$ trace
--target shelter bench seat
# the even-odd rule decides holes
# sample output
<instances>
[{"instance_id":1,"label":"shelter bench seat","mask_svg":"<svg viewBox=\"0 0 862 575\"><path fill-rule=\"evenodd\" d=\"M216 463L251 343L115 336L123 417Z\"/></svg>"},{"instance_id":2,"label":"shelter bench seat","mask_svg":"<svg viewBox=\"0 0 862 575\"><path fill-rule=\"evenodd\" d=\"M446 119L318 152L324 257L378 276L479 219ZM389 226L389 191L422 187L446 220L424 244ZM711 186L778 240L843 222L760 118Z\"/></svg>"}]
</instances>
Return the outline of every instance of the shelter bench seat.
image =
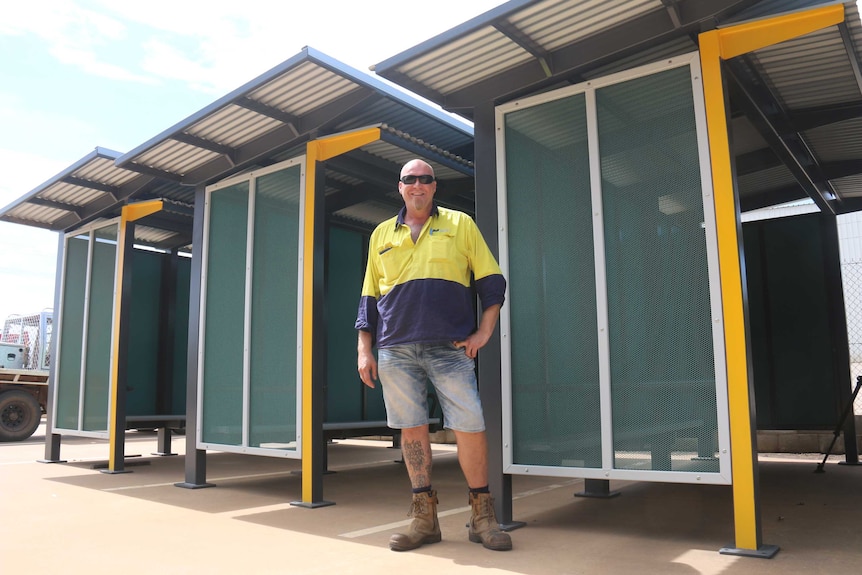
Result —
<instances>
[{"instance_id":1,"label":"shelter bench seat","mask_svg":"<svg viewBox=\"0 0 862 575\"><path fill-rule=\"evenodd\" d=\"M132 415L126 417L126 429L157 429L157 441L158 447L155 455L165 456L177 454L171 452L171 429L185 429L186 415Z\"/></svg>"},{"instance_id":2,"label":"shelter bench seat","mask_svg":"<svg viewBox=\"0 0 862 575\"><path fill-rule=\"evenodd\" d=\"M368 420L366 421L334 422L323 422L323 428L324 436L327 440L334 439L343 439L371 435L398 435L398 430L389 428L385 420ZM432 432L442 429L442 420L439 418L429 418L429 427Z\"/></svg>"},{"instance_id":3,"label":"shelter bench seat","mask_svg":"<svg viewBox=\"0 0 862 575\"><path fill-rule=\"evenodd\" d=\"M398 430L389 428L386 420L362 420L358 421L338 422L323 422L324 437L327 441L333 439L342 439L373 435L393 435L393 442L397 441L400 434ZM433 416L439 409L439 402L435 391L429 390L428 394L429 408L429 416L428 420L430 433L443 429L442 418Z\"/></svg>"},{"instance_id":4,"label":"shelter bench seat","mask_svg":"<svg viewBox=\"0 0 862 575\"><path fill-rule=\"evenodd\" d=\"M334 439L343 439L367 436L381 436L392 435L392 448L400 448L400 434L398 429L389 428L385 420L368 420L366 421L338 422L323 422L323 428L324 438L327 443ZM442 420L438 418L429 418L429 430L433 432L442 428ZM328 473L328 448L324 448L323 472Z\"/></svg>"},{"instance_id":5,"label":"shelter bench seat","mask_svg":"<svg viewBox=\"0 0 862 575\"><path fill-rule=\"evenodd\" d=\"M660 470L671 470L671 448L673 439L681 436L681 432L698 431L704 428L704 420L693 419L684 421L638 429L629 429L615 430L614 439L629 442L633 445L637 442L644 447L648 447L652 455L653 469ZM549 440L537 440L520 443L526 450L535 454L547 454L548 462L542 464L558 465L561 460L568 458L575 458L591 451L600 460L601 439L596 433L576 433ZM699 441L698 450L702 449Z\"/></svg>"}]
</instances>

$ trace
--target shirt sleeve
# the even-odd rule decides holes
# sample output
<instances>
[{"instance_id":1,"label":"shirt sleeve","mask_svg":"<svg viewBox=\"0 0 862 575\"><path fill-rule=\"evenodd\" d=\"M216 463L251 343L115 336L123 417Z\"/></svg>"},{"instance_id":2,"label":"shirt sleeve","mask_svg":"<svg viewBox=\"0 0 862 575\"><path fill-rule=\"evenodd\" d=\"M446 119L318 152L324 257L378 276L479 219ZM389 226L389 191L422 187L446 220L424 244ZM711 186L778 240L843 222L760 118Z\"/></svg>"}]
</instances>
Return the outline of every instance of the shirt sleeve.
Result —
<instances>
[{"instance_id":1,"label":"shirt sleeve","mask_svg":"<svg viewBox=\"0 0 862 575\"><path fill-rule=\"evenodd\" d=\"M473 273L476 290L482 305L483 310L495 304L503 304L505 300L506 281L495 258L474 221L470 219L468 238L471 248L470 264Z\"/></svg>"},{"instance_id":2,"label":"shirt sleeve","mask_svg":"<svg viewBox=\"0 0 862 575\"><path fill-rule=\"evenodd\" d=\"M355 325L355 329L369 332L376 334L378 322L378 312L377 303L379 296L379 279L376 266L373 258L377 252L373 249L375 237L371 236L369 252L359 305Z\"/></svg>"}]
</instances>

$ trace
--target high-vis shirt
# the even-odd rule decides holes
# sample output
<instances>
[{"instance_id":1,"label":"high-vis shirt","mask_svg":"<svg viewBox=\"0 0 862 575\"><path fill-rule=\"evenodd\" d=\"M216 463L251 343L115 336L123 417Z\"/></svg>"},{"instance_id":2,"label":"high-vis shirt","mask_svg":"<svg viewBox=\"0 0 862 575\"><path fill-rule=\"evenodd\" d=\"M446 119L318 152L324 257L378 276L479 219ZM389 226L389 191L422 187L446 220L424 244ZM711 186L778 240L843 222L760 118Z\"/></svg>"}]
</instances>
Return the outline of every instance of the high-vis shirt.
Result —
<instances>
[{"instance_id":1,"label":"high-vis shirt","mask_svg":"<svg viewBox=\"0 0 862 575\"><path fill-rule=\"evenodd\" d=\"M395 345L463 340L476 329L474 286L484 309L504 301L506 283L498 264L473 220L467 214L435 205L416 242L412 240L410 227L404 222L407 208L402 208L398 215L380 224L370 238L368 259L355 329L371 332L375 336L377 348Z\"/></svg>"}]
</instances>

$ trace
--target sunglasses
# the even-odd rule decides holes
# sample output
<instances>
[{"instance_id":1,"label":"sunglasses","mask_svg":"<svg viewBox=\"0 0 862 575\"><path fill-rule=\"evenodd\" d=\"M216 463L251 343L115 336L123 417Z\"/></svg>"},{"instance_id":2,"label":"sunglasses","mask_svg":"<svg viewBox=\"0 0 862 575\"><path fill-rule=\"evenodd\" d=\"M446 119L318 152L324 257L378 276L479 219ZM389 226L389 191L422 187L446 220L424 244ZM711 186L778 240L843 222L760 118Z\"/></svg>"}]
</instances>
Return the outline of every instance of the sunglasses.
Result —
<instances>
[{"instance_id":1,"label":"sunglasses","mask_svg":"<svg viewBox=\"0 0 862 575\"><path fill-rule=\"evenodd\" d=\"M435 177L431 175L405 175L400 178L401 182L406 185L410 185L415 183L418 180L420 184L429 184L435 181Z\"/></svg>"}]
</instances>

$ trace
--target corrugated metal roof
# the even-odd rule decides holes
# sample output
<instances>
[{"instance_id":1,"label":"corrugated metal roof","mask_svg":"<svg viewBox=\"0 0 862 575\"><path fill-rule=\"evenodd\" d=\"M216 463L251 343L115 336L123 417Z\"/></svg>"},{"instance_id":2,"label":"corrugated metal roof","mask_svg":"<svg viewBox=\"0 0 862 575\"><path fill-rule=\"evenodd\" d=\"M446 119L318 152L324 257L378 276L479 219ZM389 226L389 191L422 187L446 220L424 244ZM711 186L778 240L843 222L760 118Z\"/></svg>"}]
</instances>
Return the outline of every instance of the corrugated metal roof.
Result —
<instances>
[{"instance_id":1,"label":"corrugated metal roof","mask_svg":"<svg viewBox=\"0 0 862 575\"><path fill-rule=\"evenodd\" d=\"M488 102L503 103L696 50L697 35L702 31L775 15L840 3L822 0L513 0L372 67L379 75L407 87L442 106L471 118L474 107ZM862 195L862 190L853 189L851 160L862 166L862 82L859 48L862 44L862 27L855 2L844 2L845 22L729 61L728 83L731 96L734 155L744 159L747 171L738 183L744 209L809 195L824 209L836 213L862 208L862 203L844 201ZM565 134L545 134L546 141L565 141ZM755 174L751 161L763 161Z\"/></svg>"},{"instance_id":2,"label":"corrugated metal roof","mask_svg":"<svg viewBox=\"0 0 862 575\"><path fill-rule=\"evenodd\" d=\"M807 141L816 154L820 157L827 158L831 161L856 160L862 157L862 140L860 136L862 132L862 117L848 120L809 130L805 132Z\"/></svg>"},{"instance_id":3,"label":"corrugated metal roof","mask_svg":"<svg viewBox=\"0 0 862 575\"><path fill-rule=\"evenodd\" d=\"M416 156L427 157L441 181L470 179L472 174L472 125L366 73L359 72L310 48L304 48L300 53L125 154L98 149L0 212L1 220L58 230L71 230L86 223L117 215L123 203L162 197L192 206L196 187L213 183L228 176L302 154L308 140L371 125L381 125L387 140L367 146L351 158L328 163L326 177L334 194L364 185L376 185L383 195L394 189L401 164ZM163 247L191 235L177 230L162 230L139 224L136 234L140 242ZM348 216L351 208L340 205L337 213ZM375 177L364 178L368 161L367 171Z\"/></svg>"},{"instance_id":4,"label":"corrugated metal roof","mask_svg":"<svg viewBox=\"0 0 862 575\"><path fill-rule=\"evenodd\" d=\"M191 185L207 184L252 166L283 150L294 148L315 137L344 131L373 123L390 123L397 118L402 128L425 138L445 134L448 145L469 147L472 142L471 126L370 75L355 70L310 48L304 48L300 53L116 160L118 166L155 174L163 173ZM376 116L369 119L371 108Z\"/></svg>"},{"instance_id":5,"label":"corrugated metal roof","mask_svg":"<svg viewBox=\"0 0 862 575\"><path fill-rule=\"evenodd\" d=\"M97 148L71 166L1 210L0 220L59 231L72 228L97 219L139 191L152 189L153 178L128 170L117 167L115 163L120 153L104 148Z\"/></svg>"},{"instance_id":6,"label":"corrugated metal roof","mask_svg":"<svg viewBox=\"0 0 862 575\"><path fill-rule=\"evenodd\" d=\"M842 197L849 198L862 198L862 175L855 175L846 177L833 179L832 183L836 190Z\"/></svg>"},{"instance_id":7,"label":"corrugated metal roof","mask_svg":"<svg viewBox=\"0 0 862 575\"><path fill-rule=\"evenodd\" d=\"M597 34L604 30L636 18L650 11L663 9L661 0L633 0L625 2L602 0L584 0L577 2L565 0L546 0L527 7L508 18L512 25L538 45L546 52L552 52L575 41Z\"/></svg>"},{"instance_id":8,"label":"corrugated metal roof","mask_svg":"<svg viewBox=\"0 0 862 575\"><path fill-rule=\"evenodd\" d=\"M748 196L762 190L781 188L795 184L794 177L787 167L780 165L752 173L738 176L737 181L738 189L741 196Z\"/></svg>"},{"instance_id":9,"label":"corrugated metal roof","mask_svg":"<svg viewBox=\"0 0 862 575\"><path fill-rule=\"evenodd\" d=\"M739 10L752 4L752 0L714 0L710 2L691 0L668 2L660 0L513 0L372 67L380 75L404 86L448 109L455 109L469 116L471 106L481 98L503 102L518 96L570 81L573 76L584 78L591 70L623 61L633 66L655 60L654 50L670 55L659 47L668 42L684 44L684 48L673 55L691 51L696 47L690 36L704 26L715 25L714 18L735 7ZM610 31L621 36L612 42L604 38ZM580 69L573 75L569 60L577 61ZM620 39L632 44L623 46Z\"/></svg>"},{"instance_id":10,"label":"corrugated metal roof","mask_svg":"<svg viewBox=\"0 0 862 575\"><path fill-rule=\"evenodd\" d=\"M860 94L843 42L835 29L827 29L757 51L754 57L761 67L765 77L775 89L783 104L789 109L828 105L856 100Z\"/></svg>"}]
</instances>

